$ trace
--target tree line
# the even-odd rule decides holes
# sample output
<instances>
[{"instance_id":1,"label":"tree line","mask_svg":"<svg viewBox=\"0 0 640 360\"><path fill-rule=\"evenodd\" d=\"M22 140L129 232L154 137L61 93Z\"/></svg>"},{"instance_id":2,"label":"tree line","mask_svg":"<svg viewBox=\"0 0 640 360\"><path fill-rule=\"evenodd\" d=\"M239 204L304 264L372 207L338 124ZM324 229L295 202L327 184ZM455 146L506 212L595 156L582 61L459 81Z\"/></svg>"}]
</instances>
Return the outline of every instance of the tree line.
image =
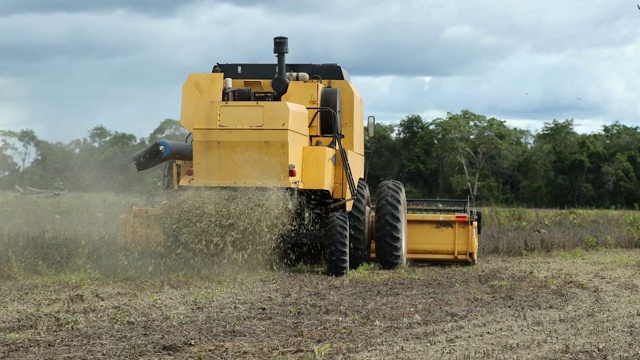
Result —
<instances>
[{"instance_id":1,"label":"tree line","mask_svg":"<svg viewBox=\"0 0 640 360\"><path fill-rule=\"evenodd\" d=\"M52 190L61 190L87 192L148 193L162 190L163 169L160 167L143 172L137 172L131 158L134 154L160 139L183 141L188 133L180 127L178 120L166 119L146 137L139 138L131 134L110 130L102 125L98 125L89 131L87 137L65 143L59 142L51 143L38 138L33 130L27 129L17 132L0 130L0 189L13 190L15 186Z\"/></svg>"},{"instance_id":2,"label":"tree line","mask_svg":"<svg viewBox=\"0 0 640 360\"><path fill-rule=\"evenodd\" d=\"M396 124L375 124L375 137L367 140L367 180L373 190L384 179L396 179L404 182L408 197L439 198L468 198L479 205L522 206L544 208L586 207L607 208L637 208L640 203L640 128L615 122L589 134L577 133L573 120L553 120L534 132L509 126L502 120L463 110L458 113L448 113L446 117L428 121L417 115L409 115ZM85 138L63 143L42 141L32 130L26 129L19 132L0 130L0 189L8 190L16 186L89 192L145 193L162 189L162 167L142 172L136 172L132 162L133 154L159 139L184 141L187 134L177 120L165 119L149 136L141 138L131 134L110 130L100 124L90 130Z\"/></svg>"},{"instance_id":3,"label":"tree line","mask_svg":"<svg viewBox=\"0 0 640 360\"><path fill-rule=\"evenodd\" d=\"M636 209L640 203L640 128L615 122L589 134L577 133L573 119L547 122L536 132L508 126L505 121L464 110L459 113L448 113L446 117L427 121L416 115L409 115L397 124L377 124L375 137L369 141L369 183L374 186L384 179L394 178L404 182L409 197L449 198L469 197L479 205L498 205L549 208L583 207Z\"/></svg>"}]
</instances>

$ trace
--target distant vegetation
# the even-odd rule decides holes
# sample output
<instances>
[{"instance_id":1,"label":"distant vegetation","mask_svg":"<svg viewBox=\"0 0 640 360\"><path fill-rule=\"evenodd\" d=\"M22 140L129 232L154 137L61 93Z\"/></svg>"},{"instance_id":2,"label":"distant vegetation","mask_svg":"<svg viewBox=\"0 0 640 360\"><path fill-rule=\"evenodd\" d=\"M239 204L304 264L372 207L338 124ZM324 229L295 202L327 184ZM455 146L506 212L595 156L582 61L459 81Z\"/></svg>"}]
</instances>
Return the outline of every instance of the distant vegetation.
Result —
<instances>
[{"instance_id":1,"label":"distant vegetation","mask_svg":"<svg viewBox=\"0 0 640 360\"><path fill-rule=\"evenodd\" d=\"M105 193L98 194L72 193L66 196L50 197L25 197L0 194L0 280L20 278L31 275L45 276L64 273L94 273L109 277L151 277L177 273L204 274L211 270L220 271L224 268L233 271L247 267L247 260L253 270L266 267L260 262L267 259L264 252L283 228L282 220L286 220L276 202L250 195L247 204L254 210L258 204L271 204L267 217L236 216L246 207L239 201L231 201L227 213L210 211L205 208L219 208L221 203L220 193L205 197L207 201L194 207L189 204L189 212L176 208L165 214L164 228L181 236L162 246L157 246L159 239L151 237L140 243L125 246L118 239L122 215L130 211L131 202L140 201L129 194ZM483 225L480 240L480 261L489 255L514 256L547 253L565 257L580 258L590 251L623 248L627 249L640 247L640 215L634 211L588 210L549 210L483 207ZM233 253L224 247L210 247L210 241L220 241L223 246L233 243L244 244ZM226 223L225 229L216 229L214 223ZM232 266L236 256L246 256L243 260ZM205 211L211 214L208 219L198 215ZM213 254L227 256L223 263ZM257 236L244 236L249 233ZM241 220L254 219L248 222Z\"/></svg>"},{"instance_id":2,"label":"distant vegetation","mask_svg":"<svg viewBox=\"0 0 640 360\"><path fill-rule=\"evenodd\" d=\"M133 154L160 139L184 141L188 133L180 127L178 121L166 118L148 137L138 138L134 135L110 130L101 125L95 127L89 131L87 137L64 143L60 142L52 143L39 139L32 130L26 129L19 132L5 131L0 130L0 189L13 190L16 185L22 188L30 187L51 190L64 190L74 192L105 192L145 194L161 190L162 176L162 167L139 173L135 169L132 159Z\"/></svg>"},{"instance_id":3,"label":"distant vegetation","mask_svg":"<svg viewBox=\"0 0 640 360\"><path fill-rule=\"evenodd\" d=\"M409 115L397 125L376 125L376 136L371 143L373 154L370 158L369 183L374 186L383 179L393 178L403 181L410 197L458 198L477 195L478 205L518 206L537 208L618 208L637 209L640 202L640 128L627 126L616 122L590 134L578 134L573 120L553 121L544 124L540 131L533 132L508 126L504 121L463 110L460 114L448 114L446 118L426 121L417 115Z\"/></svg>"},{"instance_id":4,"label":"distant vegetation","mask_svg":"<svg viewBox=\"0 0 640 360\"><path fill-rule=\"evenodd\" d=\"M637 209L640 202L640 128L614 123L590 134L577 134L573 120L551 121L535 132L508 126L505 121L464 110L459 113L449 113L446 117L427 121L416 115L409 115L397 124L376 124L376 137L367 140L368 180L374 190L381 180L396 179L405 183L408 196L438 198L469 198L483 206L517 206L543 208L614 208ZM14 186L86 192L107 192L145 194L161 190L162 168L137 173L131 159L133 154L161 138L184 141L187 134L176 120L166 119L148 137L142 138L98 126L90 130L87 137L66 143L51 143L40 139L29 128L18 132L0 130L0 189L13 190Z\"/></svg>"}]
</instances>

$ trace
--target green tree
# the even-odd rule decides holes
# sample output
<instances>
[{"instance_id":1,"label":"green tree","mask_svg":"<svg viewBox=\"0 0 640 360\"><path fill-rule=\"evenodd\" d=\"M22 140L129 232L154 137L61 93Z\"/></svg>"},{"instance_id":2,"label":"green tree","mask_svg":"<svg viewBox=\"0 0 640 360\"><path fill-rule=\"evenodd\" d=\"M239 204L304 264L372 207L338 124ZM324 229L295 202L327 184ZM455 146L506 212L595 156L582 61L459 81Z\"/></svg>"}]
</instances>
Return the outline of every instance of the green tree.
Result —
<instances>
[{"instance_id":1,"label":"green tree","mask_svg":"<svg viewBox=\"0 0 640 360\"><path fill-rule=\"evenodd\" d=\"M634 207L640 203L640 190L637 185L640 178L640 129L637 127L631 127L616 122L612 124L603 126L602 133L600 137L603 156L599 159L600 169L599 167L603 187L608 191L602 196L607 196L607 203L603 206Z\"/></svg>"},{"instance_id":2,"label":"green tree","mask_svg":"<svg viewBox=\"0 0 640 360\"><path fill-rule=\"evenodd\" d=\"M5 159L5 165L10 172L15 171L14 180L16 184L23 185L27 185L28 169L29 165L38 158L39 154L38 148L40 141L33 130L29 129L24 129L17 132L6 130L2 132L2 148ZM13 163L16 167L16 170L11 170Z\"/></svg>"},{"instance_id":3,"label":"green tree","mask_svg":"<svg viewBox=\"0 0 640 360\"><path fill-rule=\"evenodd\" d=\"M583 137L575 131L573 119L562 121L554 120L550 123L546 123L542 129L536 136L533 149L537 156L535 159L537 166L538 173L532 173L530 176L540 178L538 190L545 195L539 206L549 206L560 207L570 205L579 207L583 202L586 186L586 173L589 167L589 160L580 147L584 147Z\"/></svg>"},{"instance_id":4,"label":"green tree","mask_svg":"<svg viewBox=\"0 0 640 360\"><path fill-rule=\"evenodd\" d=\"M89 135L88 139L89 143L97 147L101 146L113 136L112 132L102 125L98 125L89 131Z\"/></svg>"},{"instance_id":5,"label":"green tree","mask_svg":"<svg viewBox=\"0 0 640 360\"><path fill-rule=\"evenodd\" d=\"M483 167L492 154L502 148L507 135L508 129L504 121L476 114L468 110L462 110L460 114L448 113L446 119L435 119L432 123L436 131L437 136L436 141L440 151L451 154L462 167L462 183L467 187L472 206L475 206L480 178Z\"/></svg>"},{"instance_id":6,"label":"green tree","mask_svg":"<svg viewBox=\"0 0 640 360\"><path fill-rule=\"evenodd\" d=\"M151 143L162 139L167 140L184 142L189 132L181 126L179 120L169 119L165 119L152 131L147 139L148 142Z\"/></svg>"},{"instance_id":7,"label":"green tree","mask_svg":"<svg viewBox=\"0 0 640 360\"><path fill-rule=\"evenodd\" d=\"M433 189L434 185L430 181L433 176L436 160L431 158L433 151L434 142L431 130L426 122L418 115L410 115L401 121L397 127L397 142L399 153L396 160L399 164L398 172L397 176L404 184L408 196L415 197L424 197L429 194L433 194Z\"/></svg>"},{"instance_id":8,"label":"green tree","mask_svg":"<svg viewBox=\"0 0 640 360\"><path fill-rule=\"evenodd\" d=\"M79 180L81 177L81 172L86 171L83 165L77 162L78 153L75 154L71 145L59 142L51 143L44 141L40 141L38 147L40 156L30 165L28 169L31 186L44 189L54 189L58 190L69 189L77 190L80 188Z\"/></svg>"},{"instance_id":9,"label":"green tree","mask_svg":"<svg viewBox=\"0 0 640 360\"><path fill-rule=\"evenodd\" d=\"M523 184L525 181L526 162L533 140L533 136L530 131L516 128L507 128L505 131L505 136L501 146L491 154L481 175L478 186L479 190L485 198L496 204L515 205L522 199L523 191Z\"/></svg>"},{"instance_id":10,"label":"green tree","mask_svg":"<svg viewBox=\"0 0 640 360\"><path fill-rule=\"evenodd\" d=\"M367 182L371 189L372 194L375 194L378 184L385 180L394 179L398 179L399 161L399 151L398 144L395 137L395 132L396 126L391 124L385 124L375 123L375 136L370 141L370 152L365 158L365 163L367 170Z\"/></svg>"},{"instance_id":11,"label":"green tree","mask_svg":"<svg viewBox=\"0 0 640 360\"><path fill-rule=\"evenodd\" d=\"M13 156L16 153L17 149L13 141L12 143L13 135L7 131L0 130L0 188L8 188L14 186L16 181L15 178L19 172L19 168Z\"/></svg>"}]
</instances>

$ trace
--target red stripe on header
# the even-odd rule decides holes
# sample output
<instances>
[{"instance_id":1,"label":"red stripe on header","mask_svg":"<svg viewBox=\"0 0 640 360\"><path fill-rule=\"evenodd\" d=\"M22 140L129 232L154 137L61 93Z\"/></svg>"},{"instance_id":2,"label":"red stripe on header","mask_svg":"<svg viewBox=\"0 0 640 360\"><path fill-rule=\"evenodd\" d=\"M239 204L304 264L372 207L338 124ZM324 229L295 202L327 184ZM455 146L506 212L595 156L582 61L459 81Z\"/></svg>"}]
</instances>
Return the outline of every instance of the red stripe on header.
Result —
<instances>
[{"instance_id":1,"label":"red stripe on header","mask_svg":"<svg viewBox=\"0 0 640 360\"><path fill-rule=\"evenodd\" d=\"M467 216L465 215L456 215L456 221L467 221Z\"/></svg>"}]
</instances>

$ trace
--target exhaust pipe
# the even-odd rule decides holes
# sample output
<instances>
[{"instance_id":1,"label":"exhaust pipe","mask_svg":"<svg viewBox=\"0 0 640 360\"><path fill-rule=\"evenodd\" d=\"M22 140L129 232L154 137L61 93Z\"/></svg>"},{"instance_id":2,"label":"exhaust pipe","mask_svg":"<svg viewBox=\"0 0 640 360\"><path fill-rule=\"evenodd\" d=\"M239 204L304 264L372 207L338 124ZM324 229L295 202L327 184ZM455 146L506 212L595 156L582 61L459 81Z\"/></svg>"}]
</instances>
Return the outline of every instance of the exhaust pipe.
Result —
<instances>
[{"instance_id":1,"label":"exhaust pipe","mask_svg":"<svg viewBox=\"0 0 640 360\"><path fill-rule=\"evenodd\" d=\"M287 91L289 83L289 80L286 76L286 69L285 56L288 52L288 38L283 36L279 36L274 38L274 47L273 51L277 56L277 72L276 77L272 80L271 85L273 89L277 94L278 98L285 94Z\"/></svg>"}]
</instances>

